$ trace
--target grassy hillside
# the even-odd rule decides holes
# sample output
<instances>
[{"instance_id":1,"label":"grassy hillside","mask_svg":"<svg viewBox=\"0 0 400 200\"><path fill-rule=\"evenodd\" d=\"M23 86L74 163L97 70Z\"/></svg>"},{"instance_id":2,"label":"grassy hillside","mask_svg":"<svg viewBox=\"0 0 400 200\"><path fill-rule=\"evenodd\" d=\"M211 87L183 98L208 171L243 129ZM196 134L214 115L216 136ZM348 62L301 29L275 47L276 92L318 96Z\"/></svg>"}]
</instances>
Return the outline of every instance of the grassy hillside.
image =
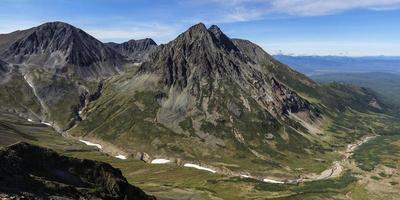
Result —
<instances>
[{"instance_id":1,"label":"grassy hillside","mask_svg":"<svg viewBox=\"0 0 400 200\"><path fill-rule=\"evenodd\" d=\"M383 97L386 102L400 109L400 75L396 74L388 73L335 73L329 74L315 75L310 77L317 82L323 83L327 83L335 81L336 82L343 82L359 86L364 87L370 88L375 91Z\"/></svg>"}]
</instances>

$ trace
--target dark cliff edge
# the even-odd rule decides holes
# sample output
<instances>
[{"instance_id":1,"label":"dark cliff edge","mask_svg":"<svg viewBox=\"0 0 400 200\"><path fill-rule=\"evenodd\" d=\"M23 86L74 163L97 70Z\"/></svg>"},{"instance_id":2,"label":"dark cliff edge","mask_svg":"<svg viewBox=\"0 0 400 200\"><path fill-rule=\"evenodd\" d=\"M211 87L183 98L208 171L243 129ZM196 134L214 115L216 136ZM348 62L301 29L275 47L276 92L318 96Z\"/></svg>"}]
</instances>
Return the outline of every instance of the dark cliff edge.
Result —
<instances>
[{"instance_id":1,"label":"dark cliff edge","mask_svg":"<svg viewBox=\"0 0 400 200\"><path fill-rule=\"evenodd\" d=\"M60 155L49 149L44 148L26 143L20 142L0 150L0 198L33 199L125 199L139 200L154 199L156 198L146 195L142 190L134 186L130 185L122 174L120 170L114 168L107 163L88 160L83 160Z\"/></svg>"}]
</instances>

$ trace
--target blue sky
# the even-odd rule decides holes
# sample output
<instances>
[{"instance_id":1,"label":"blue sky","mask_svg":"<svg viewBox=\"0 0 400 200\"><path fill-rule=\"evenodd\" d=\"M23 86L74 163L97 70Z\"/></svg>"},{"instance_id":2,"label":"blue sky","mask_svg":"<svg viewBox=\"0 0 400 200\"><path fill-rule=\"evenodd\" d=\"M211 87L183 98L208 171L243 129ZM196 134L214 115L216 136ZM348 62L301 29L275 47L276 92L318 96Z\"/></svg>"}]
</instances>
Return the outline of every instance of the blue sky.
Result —
<instances>
[{"instance_id":1,"label":"blue sky","mask_svg":"<svg viewBox=\"0 0 400 200\"><path fill-rule=\"evenodd\" d=\"M303 55L345 55L354 56L377 55L400 56L400 0L233 0L98 0L0 0L0 33L5 33L20 29L24 29L50 21L63 21L79 27L104 42L113 41L117 42L148 37L152 38L158 43L165 43L173 39L180 33L195 23L203 22L207 25L216 24L230 37L248 39L258 44L271 54L281 53Z\"/></svg>"}]
</instances>

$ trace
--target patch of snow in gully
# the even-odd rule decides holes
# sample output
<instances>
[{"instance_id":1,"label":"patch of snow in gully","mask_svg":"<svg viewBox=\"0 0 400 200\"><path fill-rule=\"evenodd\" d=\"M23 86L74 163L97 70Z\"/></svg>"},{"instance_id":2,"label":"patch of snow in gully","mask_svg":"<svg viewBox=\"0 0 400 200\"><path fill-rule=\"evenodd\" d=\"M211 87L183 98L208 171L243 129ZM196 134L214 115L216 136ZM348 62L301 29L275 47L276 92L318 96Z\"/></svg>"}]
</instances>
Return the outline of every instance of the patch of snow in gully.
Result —
<instances>
[{"instance_id":1,"label":"patch of snow in gully","mask_svg":"<svg viewBox=\"0 0 400 200\"><path fill-rule=\"evenodd\" d=\"M99 144L94 143L87 141L83 140L79 140L79 141L84 143L89 146L95 146L100 149L102 149L102 146Z\"/></svg>"},{"instance_id":2,"label":"patch of snow in gully","mask_svg":"<svg viewBox=\"0 0 400 200\"><path fill-rule=\"evenodd\" d=\"M119 159L126 160L127 159L126 156L120 154L116 156L115 157Z\"/></svg>"},{"instance_id":3,"label":"patch of snow in gully","mask_svg":"<svg viewBox=\"0 0 400 200\"><path fill-rule=\"evenodd\" d=\"M189 163L185 163L187 164L184 164L184 167L196 168L196 169L208 171L212 173L216 173L216 171L212 169L204 167L199 166L199 165Z\"/></svg>"},{"instance_id":4,"label":"patch of snow in gully","mask_svg":"<svg viewBox=\"0 0 400 200\"><path fill-rule=\"evenodd\" d=\"M151 161L151 164L166 164L172 162L170 160L166 159L155 159Z\"/></svg>"}]
</instances>

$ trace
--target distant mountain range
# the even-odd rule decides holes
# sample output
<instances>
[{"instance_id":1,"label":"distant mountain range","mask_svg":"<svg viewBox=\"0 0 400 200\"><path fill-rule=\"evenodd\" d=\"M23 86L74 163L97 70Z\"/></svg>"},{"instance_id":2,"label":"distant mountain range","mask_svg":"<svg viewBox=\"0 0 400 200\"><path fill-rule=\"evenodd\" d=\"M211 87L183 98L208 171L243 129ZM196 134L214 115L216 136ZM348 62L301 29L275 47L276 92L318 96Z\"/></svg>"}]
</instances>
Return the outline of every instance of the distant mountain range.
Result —
<instances>
[{"instance_id":1,"label":"distant mountain range","mask_svg":"<svg viewBox=\"0 0 400 200\"><path fill-rule=\"evenodd\" d=\"M314 75L331 73L366 72L373 72L396 73L400 73L400 57L381 56L359 57L326 56L301 56L279 55L273 55L276 59L290 66L299 71L308 75Z\"/></svg>"},{"instance_id":2,"label":"distant mountain range","mask_svg":"<svg viewBox=\"0 0 400 200\"><path fill-rule=\"evenodd\" d=\"M282 62L291 66L300 72L308 74L315 81L326 84L333 82L338 82L355 85L361 87L365 87L370 88L379 93L386 102L398 108L400 107L400 96L397 94L400 94L400 57L390 56L349 57L331 56L300 56L278 55L273 56Z\"/></svg>"}]
</instances>

